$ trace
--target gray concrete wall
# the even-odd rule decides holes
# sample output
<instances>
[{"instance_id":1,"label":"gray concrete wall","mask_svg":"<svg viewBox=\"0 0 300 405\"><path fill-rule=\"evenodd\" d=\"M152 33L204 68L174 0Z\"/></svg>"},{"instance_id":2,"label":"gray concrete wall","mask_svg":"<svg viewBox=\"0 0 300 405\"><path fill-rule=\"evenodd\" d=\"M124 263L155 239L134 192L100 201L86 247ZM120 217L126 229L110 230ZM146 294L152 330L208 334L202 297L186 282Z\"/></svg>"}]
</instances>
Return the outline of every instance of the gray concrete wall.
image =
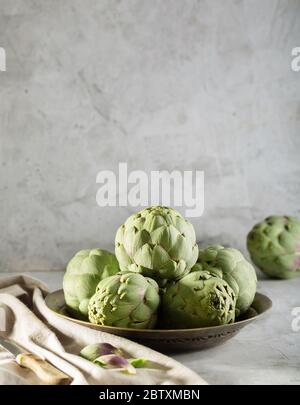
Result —
<instances>
[{"instance_id":1,"label":"gray concrete wall","mask_svg":"<svg viewBox=\"0 0 300 405\"><path fill-rule=\"evenodd\" d=\"M62 268L73 253L80 248L98 246L111 249L117 226L132 212L132 208L99 208L96 203L96 174L103 169L117 170L118 162L128 162L129 170L205 170L205 211L202 218L193 219L199 240L229 244L244 249L246 234L253 223L267 215L275 213L300 214L299 160L300 142L300 73L291 71L291 49L300 45L300 2L296 0L211 1L177 0L71 0L0 0L0 46L5 48L7 55L7 72L0 72L0 132L1 142L0 201L0 271L47 270Z\"/></svg>"}]
</instances>

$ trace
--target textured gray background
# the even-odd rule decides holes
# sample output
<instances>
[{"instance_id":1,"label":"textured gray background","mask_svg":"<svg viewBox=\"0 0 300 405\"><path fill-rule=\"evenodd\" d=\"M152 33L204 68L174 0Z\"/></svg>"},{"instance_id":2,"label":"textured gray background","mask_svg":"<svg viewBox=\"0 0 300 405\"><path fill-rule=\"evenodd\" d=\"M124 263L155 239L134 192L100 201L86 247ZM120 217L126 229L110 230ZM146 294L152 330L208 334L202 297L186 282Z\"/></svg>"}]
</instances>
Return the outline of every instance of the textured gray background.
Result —
<instances>
[{"instance_id":1,"label":"textured gray background","mask_svg":"<svg viewBox=\"0 0 300 405\"><path fill-rule=\"evenodd\" d=\"M245 249L245 235L254 222L273 212L299 215L300 179L299 149L300 145L300 74L291 71L291 49L300 45L300 1L268 0L241 1L147 0L75 0L0 0L0 45L7 51L7 72L0 72L0 130L1 142L0 201L0 271L61 269L77 249L94 246L111 247L117 227L133 209L129 208L98 208L95 199L97 190L96 177L99 170L116 170L119 162L128 162L129 170L205 170L205 215L193 220L199 239L230 244Z\"/></svg>"}]
</instances>

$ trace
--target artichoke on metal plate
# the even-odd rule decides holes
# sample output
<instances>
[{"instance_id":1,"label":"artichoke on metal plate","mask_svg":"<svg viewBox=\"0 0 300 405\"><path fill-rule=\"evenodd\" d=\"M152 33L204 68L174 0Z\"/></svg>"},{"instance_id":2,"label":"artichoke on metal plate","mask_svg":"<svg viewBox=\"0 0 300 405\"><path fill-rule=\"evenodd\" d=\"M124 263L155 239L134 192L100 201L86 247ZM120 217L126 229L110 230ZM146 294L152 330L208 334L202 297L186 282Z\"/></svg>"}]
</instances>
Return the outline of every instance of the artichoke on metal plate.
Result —
<instances>
[{"instance_id":1,"label":"artichoke on metal plate","mask_svg":"<svg viewBox=\"0 0 300 405\"><path fill-rule=\"evenodd\" d=\"M221 325L234 322L235 316L235 308L236 298L234 292L226 281L218 277L212 275L208 272L202 270L198 271L194 271L185 276L177 282L171 282L166 289L163 295L162 302L162 319L166 327L181 328L194 328Z\"/></svg>"},{"instance_id":2,"label":"artichoke on metal plate","mask_svg":"<svg viewBox=\"0 0 300 405\"><path fill-rule=\"evenodd\" d=\"M289 216L270 216L261 222L255 225L249 233L247 237L247 247L252 260L260 270L267 274L268 276L283 279L291 278L300 273L300 221L296 218Z\"/></svg>"},{"instance_id":3,"label":"artichoke on metal plate","mask_svg":"<svg viewBox=\"0 0 300 405\"><path fill-rule=\"evenodd\" d=\"M199 255L198 262L193 270L199 270L200 266L204 270L209 271L211 274L221 278L227 282L233 290L237 298L236 307L236 315L238 316L248 310L252 303L256 292L257 280L255 269L245 258L239 250L232 248L224 248L223 246L215 245L199 251Z\"/></svg>"},{"instance_id":4,"label":"artichoke on metal plate","mask_svg":"<svg viewBox=\"0 0 300 405\"><path fill-rule=\"evenodd\" d=\"M154 206L145 209L129 217L123 225L117 231L115 242L115 252L122 271L131 271L139 273L157 280L176 280L188 273L197 260L198 254L198 248L194 229L191 223L184 219L178 211L168 207Z\"/></svg>"},{"instance_id":5,"label":"artichoke on metal plate","mask_svg":"<svg viewBox=\"0 0 300 405\"><path fill-rule=\"evenodd\" d=\"M140 274L129 272L112 276L101 281L98 285L95 294L91 297L88 308L89 319L91 323L102 325L133 328L151 328L155 325L157 316L157 310L160 302L159 291L159 287L155 281Z\"/></svg>"},{"instance_id":6,"label":"artichoke on metal plate","mask_svg":"<svg viewBox=\"0 0 300 405\"><path fill-rule=\"evenodd\" d=\"M90 250L81 250L71 259L67 266L63 281L63 289L66 303L69 309L75 316L83 318L87 317L88 313L87 309L89 300L96 290L96 287L101 280L113 275L120 271L118 262L114 254L102 249L94 249Z\"/></svg>"}]
</instances>

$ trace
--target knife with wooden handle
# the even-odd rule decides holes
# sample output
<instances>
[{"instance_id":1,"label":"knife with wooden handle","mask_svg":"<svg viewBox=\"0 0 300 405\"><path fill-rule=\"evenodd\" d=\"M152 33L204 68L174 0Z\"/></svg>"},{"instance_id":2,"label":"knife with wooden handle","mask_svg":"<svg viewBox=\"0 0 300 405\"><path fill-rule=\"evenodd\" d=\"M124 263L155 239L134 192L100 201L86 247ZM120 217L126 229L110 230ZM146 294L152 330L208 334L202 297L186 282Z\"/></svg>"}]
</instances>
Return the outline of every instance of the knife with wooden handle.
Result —
<instances>
[{"instance_id":1,"label":"knife with wooden handle","mask_svg":"<svg viewBox=\"0 0 300 405\"><path fill-rule=\"evenodd\" d=\"M67 375L42 358L32 353L28 353L16 344L0 336L0 346L4 348L7 351L14 355L17 363L22 367L29 369L34 372L43 383L49 385L67 385L71 383L72 379Z\"/></svg>"}]
</instances>

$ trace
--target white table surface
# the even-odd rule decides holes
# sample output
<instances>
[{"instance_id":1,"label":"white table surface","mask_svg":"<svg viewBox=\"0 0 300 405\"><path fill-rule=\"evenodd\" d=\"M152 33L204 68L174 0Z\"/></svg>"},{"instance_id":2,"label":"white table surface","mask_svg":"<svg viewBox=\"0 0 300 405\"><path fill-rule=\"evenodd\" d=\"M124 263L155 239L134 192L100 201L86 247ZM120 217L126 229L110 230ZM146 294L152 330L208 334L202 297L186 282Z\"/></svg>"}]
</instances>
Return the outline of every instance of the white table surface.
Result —
<instances>
[{"instance_id":1,"label":"white table surface","mask_svg":"<svg viewBox=\"0 0 300 405\"><path fill-rule=\"evenodd\" d=\"M258 291L270 297L273 302L273 307L269 314L247 326L236 336L224 344L214 348L198 351L173 355L174 358L198 373L211 384L300 384L300 333L292 330L292 321L296 318L292 314L292 309L300 306L300 277L293 280L270 280L264 279L259 281ZM63 272L33 272L28 274L40 279L47 284L51 291L62 288ZM297 324L300 325L300 318Z\"/></svg>"}]
</instances>

